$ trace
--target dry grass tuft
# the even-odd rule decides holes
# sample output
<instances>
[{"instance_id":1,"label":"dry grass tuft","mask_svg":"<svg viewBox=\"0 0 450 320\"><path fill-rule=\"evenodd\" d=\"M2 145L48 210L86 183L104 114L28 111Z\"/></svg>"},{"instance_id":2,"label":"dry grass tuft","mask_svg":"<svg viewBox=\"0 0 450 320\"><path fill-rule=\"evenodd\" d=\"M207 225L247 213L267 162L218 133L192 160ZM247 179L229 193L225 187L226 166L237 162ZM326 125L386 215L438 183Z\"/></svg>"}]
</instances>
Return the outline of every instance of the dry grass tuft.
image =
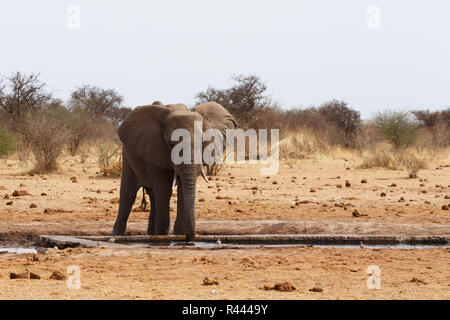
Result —
<instances>
[{"instance_id":1,"label":"dry grass tuft","mask_svg":"<svg viewBox=\"0 0 450 320\"><path fill-rule=\"evenodd\" d=\"M364 169L377 167L378 168L385 168L393 170L407 170L409 174L409 178L417 178L417 174L419 170L425 169L428 167L428 163L436 157L430 152L423 150L420 152L414 149L405 149L397 150L385 146L377 148L367 156L363 157L362 164L358 167Z\"/></svg>"},{"instance_id":2,"label":"dry grass tuft","mask_svg":"<svg viewBox=\"0 0 450 320\"><path fill-rule=\"evenodd\" d=\"M120 160L119 162L115 162L110 165L106 167L102 167L100 170L101 173L103 177L105 177L116 178L121 176L122 168L122 163Z\"/></svg>"},{"instance_id":3,"label":"dry grass tuft","mask_svg":"<svg viewBox=\"0 0 450 320\"><path fill-rule=\"evenodd\" d=\"M280 141L279 146L279 153L281 159L290 160L295 160L310 159L325 153L330 150L330 146L325 137L321 137L313 132L312 130L305 129L301 129L286 135L286 137Z\"/></svg>"}]
</instances>

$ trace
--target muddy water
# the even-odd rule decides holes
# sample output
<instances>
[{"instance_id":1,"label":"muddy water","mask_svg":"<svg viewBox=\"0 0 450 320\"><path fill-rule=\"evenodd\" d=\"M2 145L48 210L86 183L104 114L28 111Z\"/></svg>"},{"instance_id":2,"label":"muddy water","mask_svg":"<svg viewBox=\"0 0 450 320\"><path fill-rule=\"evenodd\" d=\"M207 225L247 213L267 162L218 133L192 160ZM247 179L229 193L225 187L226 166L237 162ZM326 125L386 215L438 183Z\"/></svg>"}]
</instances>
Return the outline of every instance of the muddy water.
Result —
<instances>
[{"instance_id":1,"label":"muddy water","mask_svg":"<svg viewBox=\"0 0 450 320\"><path fill-rule=\"evenodd\" d=\"M446 244L436 245L437 244L421 245L395 244L396 245L369 245L361 244L357 245L351 244L342 245L324 244L311 245L305 244L235 244L237 243L229 244L219 244L212 242L192 242L190 243L173 241L171 242L145 243L141 242L130 243L124 242L120 243L130 246L135 247L162 248L170 248L174 249L177 248L216 249L235 249L258 248L264 247L267 248L278 248L301 247L307 247L326 248L330 247L339 248L358 248L381 249L385 248L400 249L419 249L442 248L450 248L450 244Z\"/></svg>"},{"instance_id":2,"label":"muddy water","mask_svg":"<svg viewBox=\"0 0 450 320\"><path fill-rule=\"evenodd\" d=\"M22 254L33 253L37 253L37 250L33 248L28 248L14 247L10 247L3 245L1 246L0 247L0 253L5 253L3 252L11 253Z\"/></svg>"}]
</instances>

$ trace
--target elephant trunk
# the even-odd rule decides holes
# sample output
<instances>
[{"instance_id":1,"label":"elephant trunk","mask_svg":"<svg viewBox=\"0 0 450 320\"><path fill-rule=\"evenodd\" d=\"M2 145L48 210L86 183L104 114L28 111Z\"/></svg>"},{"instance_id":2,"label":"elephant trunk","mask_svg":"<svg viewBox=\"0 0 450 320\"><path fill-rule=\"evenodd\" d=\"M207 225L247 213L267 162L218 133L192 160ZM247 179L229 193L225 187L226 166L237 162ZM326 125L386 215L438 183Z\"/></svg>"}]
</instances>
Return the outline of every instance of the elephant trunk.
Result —
<instances>
[{"instance_id":1,"label":"elephant trunk","mask_svg":"<svg viewBox=\"0 0 450 320\"><path fill-rule=\"evenodd\" d=\"M179 174L181 185L181 190L183 194L183 213L184 229L186 233L186 240L191 242L194 238L195 232L195 203L196 183L198 171L195 165L190 166L185 166Z\"/></svg>"}]
</instances>

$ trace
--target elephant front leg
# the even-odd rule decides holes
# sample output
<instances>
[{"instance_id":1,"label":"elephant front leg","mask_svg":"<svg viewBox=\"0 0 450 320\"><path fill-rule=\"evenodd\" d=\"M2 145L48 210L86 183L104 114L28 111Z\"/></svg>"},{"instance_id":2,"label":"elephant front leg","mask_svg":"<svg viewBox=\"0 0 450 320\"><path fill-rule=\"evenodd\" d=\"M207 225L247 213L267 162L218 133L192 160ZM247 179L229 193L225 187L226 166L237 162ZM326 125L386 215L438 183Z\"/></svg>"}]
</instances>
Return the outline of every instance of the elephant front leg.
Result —
<instances>
[{"instance_id":1,"label":"elephant front leg","mask_svg":"<svg viewBox=\"0 0 450 320\"><path fill-rule=\"evenodd\" d=\"M126 228L127 222L131 209L136 197L137 192L139 188L138 180L136 176L129 165L125 156L123 160L122 174L120 190L120 198L119 211L113 229L112 235L124 235Z\"/></svg>"},{"instance_id":2,"label":"elephant front leg","mask_svg":"<svg viewBox=\"0 0 450 320\"><path fill-rule=\"evenodd\" d=\"M156 208L155 197L152 189L150 188L146 188L146 191L149 196L150 200L150 209L149 220L148 225L147 234L151 235L155 234L155 222Z\"/></svg>"},{"instance_id":3,"label":"elephant front leg","mask_svg":"<svg viewBox=\"0 0 450 320\"><path fill-rule=\"evenodd\" d=\"M165 235L169 234L170 216L170 198L172 194L172 181L173 171L164 171L160 170L153 170L150 175L152 178L152 189L153 197L151 207L151 211L154 211L150 215L150 219L148 229L148 234L159 235Z\"/></svg>"},{"instance_id":4,"label":"elephant front leg","mask_svg":"<svg viewBox=\"0 0 450 320\"><path fill-rule=\"evenodd\" d=\"M177 195L177 215L176 220L174 226L174 234L179 235L184 235L185 233L185 225L183 213L183 197L181 185L181 181L178 182Z\"/></svg>"}]
</instances>

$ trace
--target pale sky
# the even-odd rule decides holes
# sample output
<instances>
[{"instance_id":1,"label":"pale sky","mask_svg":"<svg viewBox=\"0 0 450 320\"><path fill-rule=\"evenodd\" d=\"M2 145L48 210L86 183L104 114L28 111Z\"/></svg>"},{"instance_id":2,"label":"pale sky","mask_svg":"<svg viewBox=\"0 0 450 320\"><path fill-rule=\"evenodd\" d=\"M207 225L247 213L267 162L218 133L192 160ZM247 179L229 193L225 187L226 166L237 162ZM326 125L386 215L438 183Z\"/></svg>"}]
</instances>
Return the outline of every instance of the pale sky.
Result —
<instances>
[{"instance_id":1,"label":"pale sky","mask_svg":"<svg viewBox=\"0 0 450 320\"><path fill-rule=\"evenodd\" d=\"M16 71L42 73L41 78L58 97L66 100L77 85L88 84L115 89L125 97L125 105L132 107L150 103L157 99L167 103L182 103L193 105L196 93L212 85L221 88L231 86L231 74L259 74L266 83L273 98L285 107L317 105L333 98L345 100L366 118L381 110L388 108L402 110L425 108L435 110L450 106L450 0L341 0L276 1L254 0L129 1L97 0L15 0L0 2L0 74L7 76ZM72 4L80 7L80 29L68 29L77 22L67 10ZM379 10L379 18L369 7Z\"/></svg>"}]
</instances>

